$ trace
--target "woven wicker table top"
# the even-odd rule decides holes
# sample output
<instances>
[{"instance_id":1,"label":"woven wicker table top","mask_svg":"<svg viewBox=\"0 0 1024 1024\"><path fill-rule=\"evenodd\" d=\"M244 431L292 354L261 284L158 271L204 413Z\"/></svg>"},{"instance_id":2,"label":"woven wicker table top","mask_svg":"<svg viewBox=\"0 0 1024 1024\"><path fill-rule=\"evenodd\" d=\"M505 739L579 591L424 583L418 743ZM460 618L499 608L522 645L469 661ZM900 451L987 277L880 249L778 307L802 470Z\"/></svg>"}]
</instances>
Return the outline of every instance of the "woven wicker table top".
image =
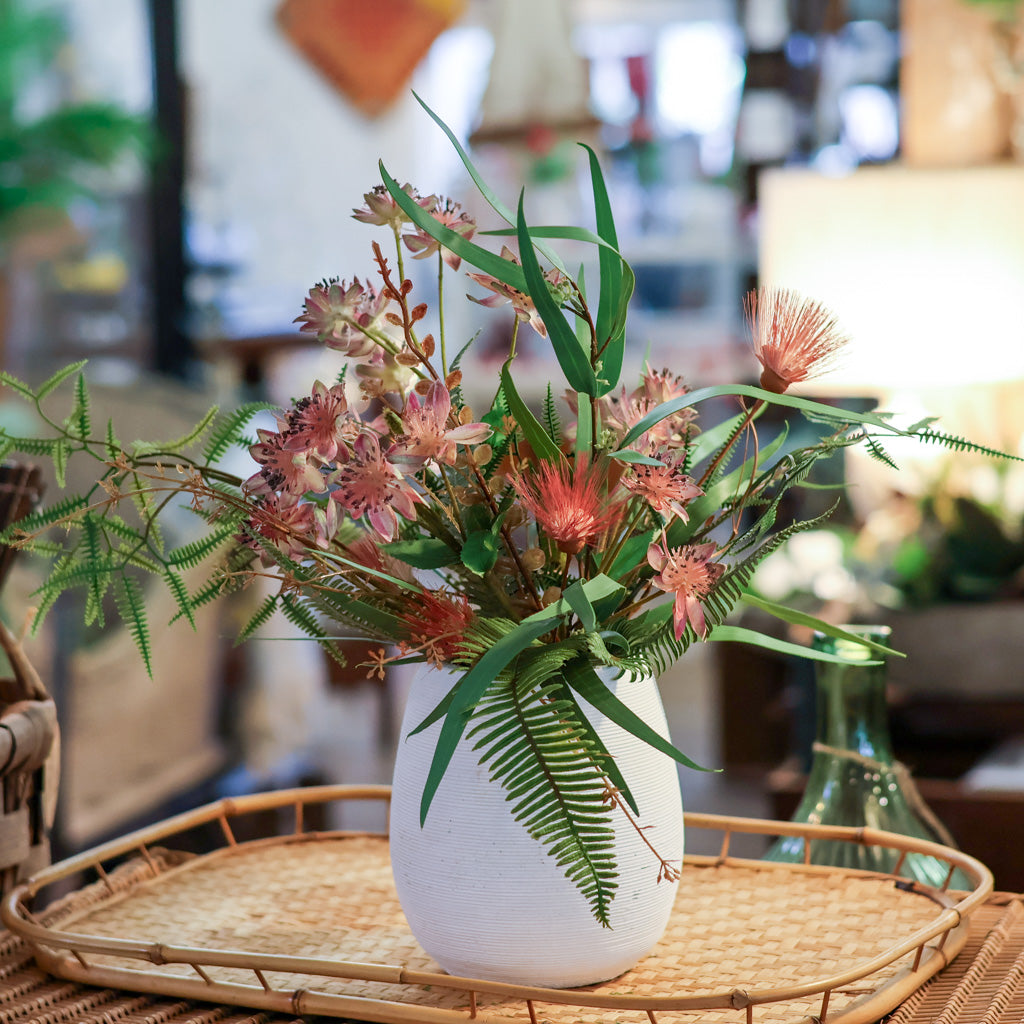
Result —
<instances>
[{"instance_id":1,"label":"woven wicker table top","mask_svg":"<svg viewBox=\"0 0 1024 1024\"><path fill-rule=\"evenodd\" d=\"M889 1024L963 1024L985 1020L986 1024L1018 1024L1024 1017L1024 895L996 893L972 915L968 942L957 960L901 1005L888 1019ZM242 1010L233 1006L222 1006L86 986L52 978L34 964L30 950L19 937L0 932L0 1022L103 1024L290 1024L302 1024L297 1018Z\"/></svg>"},{"instance_id":2,"label":"woven wicker table top","mask_svg":"<svg viewBox=\"0 0 1024 1024\"><path fill-rule=\"evenodd\" d=\"M318 801L388 797L387 788L316 787L220 801L45 869L8 895L1 909L14 934L0 933L0 1024L7 1020L45 1021L282 1020L301 1015L413 1024L479 1020L483 1024L727 1024L815 1024L823 1019L868 1024L902 1003L917 1006L921 985L943 968L946 979L964 963L972 916L988 909L992 874L971 858L943 847L919 844L951 867L959 862L974 876L972 893L943 893L879 873L738 859L726 853L734 831L800 830L817 837L823 828L709 815L688 815L688 826L723 831L719 857L686 857L677 905L662 942L632 970L606 984L562 992L449 977L418 946L397 904L385 835L305 831L305 809ZM295 810L293 832L237 843L231 822L267 805ZM978 963L1001 963L993 944L1008 937L1024 950L1024 897L1004 899L1005 920L987 923ZM204 820L220 822L227 843L202 857L163 848L163 842ZM98 878L33 914L27 901L56 881L74 878L86 867ZM914 841L884 833L831 829L845 838L906 850ZM1009 986L1024 978L1023 952L1007 974ZM1012 1005L1014 993L1006 990L1000 1004Z\"/></svg>"}]
</instances>

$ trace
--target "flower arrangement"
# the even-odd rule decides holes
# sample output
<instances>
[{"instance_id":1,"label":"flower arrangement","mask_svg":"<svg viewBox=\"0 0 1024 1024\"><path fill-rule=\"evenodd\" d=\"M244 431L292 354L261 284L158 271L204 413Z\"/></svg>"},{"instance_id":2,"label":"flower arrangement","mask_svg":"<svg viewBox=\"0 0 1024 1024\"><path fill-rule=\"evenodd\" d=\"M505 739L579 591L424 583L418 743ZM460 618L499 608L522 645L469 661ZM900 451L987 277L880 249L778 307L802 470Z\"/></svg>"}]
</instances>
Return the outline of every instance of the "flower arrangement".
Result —
<instances>
[{"instance_id":1,"label":"flower arrangement","mask_svg":"<svg viewBox=\"0 0 1024 1024\"><path fill-rule=\"evenodd\" d=\"M419 727L443 723L420 807L424 817L459 740L472 729L495 783L508 788L515 816L554 853L606 925L616 866L604 847L607 818L625 805L637 813L627 780L602 751L580 701L685 765L693 762L616 698L596 669L657 674L696 641L746 641L813 656L811 652L727 623L734 606L747 601L787 621L813 622L829 635L850 634L748 593L754 568L789 537L822 522L779 522L782 497L804 484L814 464L860 444L885 461L884 439L904 435L960 449L969 445L924 423L901 429L888 416L849 412L788 394L789 386L824 370L845 342L827 309L788 290L760 290L746 302L761 383L696 389L668 370L646 369L636 387L620 384L633 274L621 255L598 158L589 151L597 229L531 226L490 191L449 129L433 115L461 156L518 252L481 247L478 228L458 204L401 185L386 171L354 216L393 238L394 257L372 242L375 279L327 280L311 288L298 323L339 355L339 375L277 413L276 427L246 435L259 404L209 414L185 437L168 444L122 441L113 425L95 433L82 363L67 367L37 389L1 373L2 386L31 403L50 429L49 437L2 436L2 449L51 459L60 480L70 457L96 459L96 484L26 518L0 538L51 556L53 568L39 592L39 619L65 590L82 589L86 622L101 622L108 593L148 659L150 625L136 571L149 571L170 589L185 620L206 603L264 576L278 582L240 633L243 640L278 610L337 657L344 637L373 638L383 645L368 669L381 674L392 660L454 666L458 681ZM511 343L487 408L479 415L464 399L461 357L444 331L444 284L467 262L472 302L511 307ZM522 329L545 336L568 385L552 381L538 407L525 400L516 381L516 337ZM757 421L772 403L811 418L822 428L822 439L806 447L787 447L785 433L759 444ZM596 302L550 246L562 238L592 244L599 272ZM164 544L158 522L184 498L204 523L202 538L177 547ZM404 272L404 250L437 266L437 291L427 303ZM222 468L224 453L240 445L251 453L255 472L242 480ZM698 410L712 397L736 406L726 421L702 428ZM223 556L200 588L189 591L181 574L219 552ZM53 394L73 388L69 415L47 413ZM490 709L483 734L473 711L485 703ZM437 330L423 333L431 304Z\"/></svg>"}]
</instances>

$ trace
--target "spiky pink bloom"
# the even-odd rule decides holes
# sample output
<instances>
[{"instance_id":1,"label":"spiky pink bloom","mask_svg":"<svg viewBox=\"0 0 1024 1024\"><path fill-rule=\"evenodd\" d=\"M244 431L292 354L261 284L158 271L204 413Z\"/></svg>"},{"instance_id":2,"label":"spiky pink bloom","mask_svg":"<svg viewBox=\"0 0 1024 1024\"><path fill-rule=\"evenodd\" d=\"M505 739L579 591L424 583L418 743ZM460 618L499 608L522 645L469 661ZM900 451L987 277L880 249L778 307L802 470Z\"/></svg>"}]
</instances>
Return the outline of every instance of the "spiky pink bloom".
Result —
<instances>
[{"instance_id":1,"label":"spiky pink bloom","mask_svg":"<svg viewBox=\"0 0 1024 1024\"><path fill-rule=\"evenodd\" d=\"M332 462L338 457L339 451L344 451L346 438L353 438L358 428L358 422L349 412L343 384L339 383L327 388L321 381L315 381L311 396L299 399L285 417L284 448L290 451L304 451L326 462Z\"/></svg>"},{"instance_id":2,"label":"spiky pink bloom","mask_svg":"<svg viewBox=\"0 0 1024 1024\"><path fill-rule=\"evenodd\" d=\"M285 435L260 428L257 432L258 441L249 450L252 457L261 466L260 470L245 482L244 487L254 493L286 492L292 495L300 496L309 492L321 493L327 489L326 481L318 466L311 464L307 452L288 449Z\"/></svg>"},{"instance_id":3,"label":"spiky pink bloom","mask_svg":"<svg viewBox=\"0 0 1024 1024\"><path fill-rule=\"evenodd\" d=\"M326 549L327 540L315 505L288 494L280 495L270 494L254 503L248 521L250 530L267 540L291 559L301 558L312 548ZM239 538L243 544L257 551L264 565L273 564L273 557L248 533L243 532Z\"/></svg>"},{"instance_id":4,"label":"spiky pink bloom","mask_svg":"<svg viewBox=\"0 0 1024 1024\"><path fill-rule=\"evenodd\" d=\"M684 470L685 453L666 453L659 454L661 464L656 466L640 464L635 464L630 472L624 475L621 481L624 487L643 498L658 513L675 515L686 523L689 517L684 505L705 493Z\"/></svg>"},{"instance_id":5,"label":"spiky pink bloom","mask_svg":"<svg viewBox=\"0 0 1024 1024\"><path fill-rule=\"evenodd\" d=\"M471 295L467 296L471 301L487 307L494 307L511 302L518 321L528 323L541 337L547 337L547 329L534 304L530 297L491 275L479 273L467 273L468 277L495 294L479 299ZM568 279L556 269L545 272L544 276L554 294L556 301L563 301L568 295ZM503 246L500 256L518 265L520 260L508 247Z\"/></svg>"},{"instance_id":6,"label":"spiky pink bloom","mask_svg":"<svg viewBox=\"0 0 1024 1024\"><path fill-rule=\"evenodd\" d=\"M762 365L761 386L772 393L782 394L792 384L818 376L832 367L849 339L838 327L834 314L825 306L790 289L764 287L747 295L744 306L753 341L755 355Z\"/></svg>"},{"instance_id":7,"label":"spiky pink bloom","mask_svg":"<svg viewBox=\"0 0 1024 1024\"><path fill-rule=\"evenodd\" d=\"M443 246L423 229L417 228L414 233L404 235L403 240L416 259L424 259L440 251L445 263L453 270L458 270L461 264L461 258L449 249ZM476 222L472 217L463 211L457 202L447 199L432 210L431 215L439 224L452 230L467 240L471 238L476 229Z\"/></svg>"},{"instance_id":8,"label":"spiky pink bloom","mask_svg":"<svg viewBox=\"0 0 1024 1024\"><path fill-rule=\"evenodd\" d=\"M676 639L681 639L688 623L702 639L708 634L701 599L706 597L725 570L724 566L710 561L717 549L713 542L697 545L687 545L669 549L663 541L651 544L647 553L648 564L658 573L651 580L660 590L675 594L673 613Z\"/></svg>"},{"instance_id":9,"label":"spiky pink bloom","mask_svg":"<svg viewBox=\"0 0 1024 1024\"><path fill-rule=\"evenodd\" d=\"M416 583L412 566L382 551L374 537L365 533L345 545L345 555L353 561L372 570L385 573L394 578L409 583ZM398 591L399 587L395 584L377 577L375 585L388 590ZM338 507L332 501L330 507Z\"/></svg>"},{"instance_id":10,"label":"spiky pink bloom","mask_svg":"<svg viewBox=\"0 0 1024 1024\"><path fill-rule=\"evenodd\" d=\"M399 206L385 186L379 185L364 195L365 205L352 211L354 219L374 225L389 225L396 228L405 223L409 223L410 219ZM416 189L407 183L402 186L403 191L425 210L433 210L437 202L437 196L421 197Z\"/></svg>"},{"instance_id":11,"label":"spiky pink bloom","mask_svg":"<svg viewBox=\"0 0 1024 1024\"><path fill-rule=\"evenodd\" d=\"M375 349L376 343L367 333L380 328L390 300L384 293L378 293L371 283L362 284L358 278L354 278L351 285L336 280L319 283L312 288L304 303L304 312L293 321L301 324L300 331L313 334L328 347L354 358L364 357Z\"/></svg>"},{"instance_id":12,"label":"spiky pink bloom","mask_svg":"<svg viewBox=\"0 0 1024 1024\"><path fill-rule=\"evenodd\" d=\"M451 411L451 395L443 383L436 381L431 383L424 401L414 390L410 393L402 414L404 433L388 451L388 458L393 462L405 465L421 466L430 460L447 465L455 465L458 445L480 444L492 434L491 428L483 422L470 423L449 428L449 418Z\"/></svg>"},{"instance_id":13,"label":"spiky pink bloom","mask_svg":"<svg viewBox=\"0 0 1024 1024\"><path fill-rule=\"evenodd\" d=\"M409 639L422 649L428 660L439 667L450 662L461 650L466 631L475 618L474 611L465 595L438 591L424 591L409 597L409 610L400 617L410 629Z\"/></svg>"},{"instance_id":14,"label":"spiky pink bloom","mask_svg":"<svg viewBox=\"0 0 1024 1024\"><path fill-rule=\"evenodd\" d=\"M521 504L535 519L539 528L564 553L577 554L588 544L596 544L605 533L620 520L623 509L622 501L610 500L606 493L606 476L597 466L582 461L574 465L565 459L556 462L545 461L528 473L516 475L512 482Z\"/></svg>"},{"instance_id":15,"label":"spiky pink bloom","mask_svg":"<svg viewBox=\"0 0 1024 1024\"><path fill-rule=\"evenodd\" d=\"M330 496L354 519L365 517L373 530L385 541L392 541L398 530L398 514L407 519L414 519L416 515L415 504L425 501L382 454L376 435L364 432L355 439L349 459L330 476L330 482L336 486Z\"/></svg>"}]
</instances>

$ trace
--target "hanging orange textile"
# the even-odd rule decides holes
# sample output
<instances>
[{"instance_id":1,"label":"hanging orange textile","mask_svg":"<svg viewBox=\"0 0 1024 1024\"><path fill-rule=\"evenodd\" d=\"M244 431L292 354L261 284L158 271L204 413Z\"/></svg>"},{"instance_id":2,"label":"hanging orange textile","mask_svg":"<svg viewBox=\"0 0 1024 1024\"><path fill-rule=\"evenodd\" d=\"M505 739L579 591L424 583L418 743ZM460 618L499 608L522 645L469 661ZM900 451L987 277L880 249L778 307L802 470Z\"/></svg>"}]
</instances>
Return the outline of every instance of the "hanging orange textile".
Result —
<instances>
[{"instance_id":1,"label":"hanging orange textile","mask_svg":"<svg viewBox=\"0 0 1024 1024\"><path fill-rule=\"evenodd\" d=\"M413 72L439 34L452 25L464 10L466 0L286 0L277 8L277 21L282 31L307 58L355 107L368 116L378 116L395 101L405 88Z\"/></svg>"}]
</instances>

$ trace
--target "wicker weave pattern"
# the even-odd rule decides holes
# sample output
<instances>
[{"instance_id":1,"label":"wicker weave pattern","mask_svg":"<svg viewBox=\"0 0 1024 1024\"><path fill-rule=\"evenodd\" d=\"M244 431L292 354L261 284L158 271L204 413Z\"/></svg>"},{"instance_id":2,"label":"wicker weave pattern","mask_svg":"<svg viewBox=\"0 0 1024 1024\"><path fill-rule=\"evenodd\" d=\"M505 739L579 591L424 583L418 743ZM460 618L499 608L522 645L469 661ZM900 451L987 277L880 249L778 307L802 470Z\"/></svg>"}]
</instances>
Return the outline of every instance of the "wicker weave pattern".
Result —
<instances>
[{"instance_id":1,"label":"wicker weave pattern","mask_svg":"<svg viewBox=\"0 0 1024 1024\"><path fill-rule=\"evenodd\" d=\"M301 1013L345 1013L380 1021L453 1021L508 1022L717 1021L798 1022L826 1014L829 1022L875 1020L926 979L911 970L918 954L936 970L961 947L966 928L944 937L934 924L958 917L924 894L906 891L888 878L840 871L698 857L686 863L675 915L664 940L650 956L618 980L567 994L578 1005L561 1005L555 994L446 979L412 938L395 897L384 837L301 834L229 847L200 859L164 858L143 844L144 859L81 892L55 924L57 932L37 932L45 967L75 979L178 996L204 992L201 998ZM884 956L898 941L926 933L936 938L908 943L906 954L887 964ZM822 1002L822 979L845 977ZM7 922L16 925L17 893L4 908ZM142 960L110 955L120 941ZM303 958L285 973L273 956Z\"/></svg>"},{"instance_id":2,"label":"wicker weave pattern","mask_svg":"<svg viewBox=\"0 0 1024 1024\"><path fill-rule=\"evenodd\" d=\"M110 937L172 936L175 944L368 962L403 963L413 970L440 970L418 946L404 922L391 879L385 839L366 837L282 844L232 852L138 888L131 899L102 907L73 920L74 930ZM669 931L655 952L621 979L592 988L602 994L664 995L667 977L678 994L738 988L789 988L846 970L886 949L894 936L910 933L934 919L935 907L928 898L901 893L890 881L828 874L794 874L791 870L689 865L684 869L679 907ZM468 1011L469 1003L464 992L328 979L316 986L323 991ZM793 1021L817 1012L821 999L817 997L764 1006L755 1017L762 1022ZM510 1003L481 995L477 1006L497 1020L528 1021L521 999ZM545 1017L553 1021L605 1021L608 1010L544 1005ZM211 977L220 982L251 984L251 972L227 968L207 968ZM267 973L267 979L275 988L292 989L308 986L308 979ZM866 990L873 991L908 965L899 961L871 978ZM860 985L833 997L834 1014L865 991ZM736 1021L735 1010L704 1011L689 1019ZM168 964L152 970L187 977L193 973L188 965ZM137 968L137 962L97 956L96 962Z\"/></svg>"}]
</instances>

